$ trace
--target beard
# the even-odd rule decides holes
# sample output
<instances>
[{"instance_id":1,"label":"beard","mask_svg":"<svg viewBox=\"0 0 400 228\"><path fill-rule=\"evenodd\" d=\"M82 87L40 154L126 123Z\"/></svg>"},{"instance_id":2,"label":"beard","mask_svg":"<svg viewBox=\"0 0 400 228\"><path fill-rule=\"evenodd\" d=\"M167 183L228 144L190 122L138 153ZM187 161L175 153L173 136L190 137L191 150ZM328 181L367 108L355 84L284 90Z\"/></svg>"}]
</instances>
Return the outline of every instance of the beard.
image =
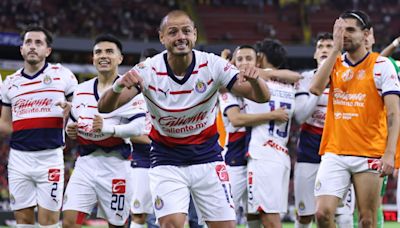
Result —
<instances>
[{"instance_id":1,"label":"beard","mask_svg":"<svg viewBox=\"0 0 400 228\"><path fill-rule=\"evenodd\" d=\"M356 43L350 42L346 45L345 44L343 48L344 50L345 51L351 53L353 53L360 48L361 44L360 43Z\"/></svg>"}]
</instances>

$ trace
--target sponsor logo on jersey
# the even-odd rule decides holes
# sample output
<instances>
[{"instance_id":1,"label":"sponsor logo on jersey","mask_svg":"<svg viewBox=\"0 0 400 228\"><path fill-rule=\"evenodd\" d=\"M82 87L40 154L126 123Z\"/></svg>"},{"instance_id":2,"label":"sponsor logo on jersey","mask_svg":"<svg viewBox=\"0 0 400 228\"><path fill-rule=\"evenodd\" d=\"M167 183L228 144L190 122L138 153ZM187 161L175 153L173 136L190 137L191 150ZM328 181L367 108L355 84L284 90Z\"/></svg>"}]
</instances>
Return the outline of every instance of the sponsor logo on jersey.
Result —
<instances>
[{"instance_id":1,"label":"sponsor logo on jersey","mask_svg":"<svg viewBox=\"0 0 400 228\"><path fill-rule=\"evenodd\" d=\"M13 107L13 112L17 114L18 115L22 115L27 113L40 112L50 112L51 108L49 107L53 104L53 99L45 98L41 99L18 99Z\"/></svg>"},{"instance_id":2,"label":"sponsor logo on jersey","mask_svg":"<svg viewBox=\"0 0 400 228\"><path fill-rule=\"evenodd\" d=\"M168 116L160 117L159 122L161 126L169 127L173 127L178 126L192 124L200 122L207 118L207 113L205 110L204 112L200 112L195 114L192 116L190 116L186 117L185 115L180 117L170 116Z\"/></svg>"},{"instance_id":3,"label":"sponsor logo on jersey","mask_svg":"<svg viewBox=\"0 0 400 228\"><path fill-rule=\"evenodd\" d=\"M47 85L51 84L52 83L52 79L49 75L45 75L44 80L43 78L43 83Z\"/></svg>"},{"instance_id":4,"label":"sponsor logo on jersey","mask_svg":"<svg viewBox=\"0 0 400 228\"><path fill-rule=\"evenodd\" d=\"M265 146L269 146L273 148L278 151L282 152L286 154L288 154L288 149L282 146L277 143L276 144L273 140L269 140L267 141L262 145Z\"/></svg>"},{"instance_id":5,"label":"sponsor logo on jersey","mask_svg":"<svg viewBox=\"0 0 400 228\"><path fill-rule=\"evenodd\" d=\"M380 159L368 159L367 161L368 165L368 169L373 170L375 170L380 171L382 167L382 163L381 163Z\"/></svg>"},{"instance_id":6,"label":"sponsor logo on jersey","mask_svg":"<svg viewBox=\"0 0 400 228\"><path fill-rule=\"evenodd\" d=\"M112 193L115 194L124 194L126 191L126 180L124 179L113 179L112 182Z\"/></svg>"},{"instance_id":7,"label":"sponsor logo on jersey","mask_svg":"<svg viewBox=\"0 0 400 228\"><path fill-rule=\"evenodd\" d=\"M225 165L223 164L219 164L217 165L216 165L215 169L218 177L220 181L229 181L229 176Z\"/></svg>"},{"instance_id":8,"label":"sponsor logo on jersey","mask_svg":"<svg viewBox=\"0 0 400 228\"><path fill-rule=\"evenodd\" d=\"M206 83L202 81L198 80L196 83L195 87L195 91L199 93L202 93L206 91L207 87Z\"/></svg>"},{"instance_id":9,"label":"sponsor logo on jersey","mask_svg":"<svg viewBox=\"0 0 400 228\"><path fill-rule=\"evenodd\" d=\"M60 169L49 169L48 172L48 180L54 182L59 182L60 180Z\"/></svg>"},{"instance_id":10,"label":"sponsor logo on jersey","mask_svg":"<svg viewBox=\"0 0 400 228\"><path fill-rule=\"evenodd\" d=\"M159 210L163 208L164 204L163 199L162 201L161 197L157 196L154 203L155 209Z\"/></svg>"},{"instance_id":11,"label":"sponsor logo on jersey","mask_svg":"<svg viewBox=\"0 0 400 228\"><path fill-rule=\"evenodd\" d=\"M359 70L357 73L356 79L357 78L359 80L360 80L364 79L366 74L365 70Z\"/></svg>"}]
</instances>

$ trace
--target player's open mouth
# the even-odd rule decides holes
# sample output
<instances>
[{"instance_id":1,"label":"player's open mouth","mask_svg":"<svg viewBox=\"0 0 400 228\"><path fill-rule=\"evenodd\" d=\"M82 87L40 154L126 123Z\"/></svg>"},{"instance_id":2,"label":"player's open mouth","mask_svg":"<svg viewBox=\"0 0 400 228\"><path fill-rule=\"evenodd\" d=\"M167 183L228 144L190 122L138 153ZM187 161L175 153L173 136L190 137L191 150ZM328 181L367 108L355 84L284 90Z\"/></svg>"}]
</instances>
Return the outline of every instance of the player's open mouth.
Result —
<instances>
[{"instance_id":1,"label":"player's open mouth","mask_svg":"<svg viewBox=\"0 0 400 228\"><path fill-rule=\"evenodd\" d=\"M111 63L108 61L99 61L99 65L102 66L107 66Z\"/></svg>"}]
</instances>

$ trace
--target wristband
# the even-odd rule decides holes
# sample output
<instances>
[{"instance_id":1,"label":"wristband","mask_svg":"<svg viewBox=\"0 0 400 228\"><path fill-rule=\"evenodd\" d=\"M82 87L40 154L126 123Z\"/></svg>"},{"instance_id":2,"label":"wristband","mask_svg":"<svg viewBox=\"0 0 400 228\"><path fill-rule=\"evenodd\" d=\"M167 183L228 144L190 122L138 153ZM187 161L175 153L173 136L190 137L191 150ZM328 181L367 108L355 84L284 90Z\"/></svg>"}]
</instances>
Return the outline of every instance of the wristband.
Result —
<instances>
[{"instance_id":1,"label":"wristband","mask_svg":"<svg viewBox=\"0 0 400 228\"><path fill-rule=\"evenodd\" d=\"M121 93L124 87L120 86L118 83L118 81L117 81L113 84L112 89L115 93Z\"/></svg>"},{"instance_id":2,"label":"wristband","mask_svg":"<svg viewBox=\"0 0 400 228\"><path fill-rule=\"evenodd\" d=\"M392 44L394 47L398 47L399 45L399 40L396 38L392 43Z\"/></svg>"}]
</instances>

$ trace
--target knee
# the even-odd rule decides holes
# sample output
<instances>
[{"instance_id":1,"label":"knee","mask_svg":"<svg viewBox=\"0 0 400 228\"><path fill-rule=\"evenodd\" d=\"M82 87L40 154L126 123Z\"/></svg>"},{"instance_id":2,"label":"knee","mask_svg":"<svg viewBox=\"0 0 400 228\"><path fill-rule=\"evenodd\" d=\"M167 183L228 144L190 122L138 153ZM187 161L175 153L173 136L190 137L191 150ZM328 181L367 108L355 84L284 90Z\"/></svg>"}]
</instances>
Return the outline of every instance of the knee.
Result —
<instances>
[{"instance_id":1,"label":"knee","mask_svg":"<svg viewBox=\"0 0 400 228\"><path fill-rule=\"evenodd\" d=\"M367 216L361 216L360 214L359 223L361 226L359 227L373 227L374 221L373 217L371 216L365 215Z\"/></svg>"},{"instance_id":2,"label":"knee","mask_svg":"<svg viewBox=\"0 0 400 228\"><path fill-rule=\"evenodd\" d=\"M325 208L321 208L323 209L317 209L315 216L318 223L319 224L324 224L328 222L333 219L334 213L332 213L329 209Z\"/></svg>"},{"instance_id":3,"label":"knee","mask_svg":"<svg viewBox=\"0 0 400 228\"><path fill-rule=\"evenodd\" d=\"M146 219L147 215L145 214L133 214L132 217L132 221L133 221L138 224L144 224L146 223Z\"/></svg>"},{"instance_id":4,"label":"knee","mask_svg":"<svg viewBox=\"0 0 400 228\"><path fill-rule=\"evenodd\" d=\"M299 216L298 219L299 223L303 224L307 224L311 223L314 216L313 215L309 215L307 216Z\"/></svg>"}]
</instances>

